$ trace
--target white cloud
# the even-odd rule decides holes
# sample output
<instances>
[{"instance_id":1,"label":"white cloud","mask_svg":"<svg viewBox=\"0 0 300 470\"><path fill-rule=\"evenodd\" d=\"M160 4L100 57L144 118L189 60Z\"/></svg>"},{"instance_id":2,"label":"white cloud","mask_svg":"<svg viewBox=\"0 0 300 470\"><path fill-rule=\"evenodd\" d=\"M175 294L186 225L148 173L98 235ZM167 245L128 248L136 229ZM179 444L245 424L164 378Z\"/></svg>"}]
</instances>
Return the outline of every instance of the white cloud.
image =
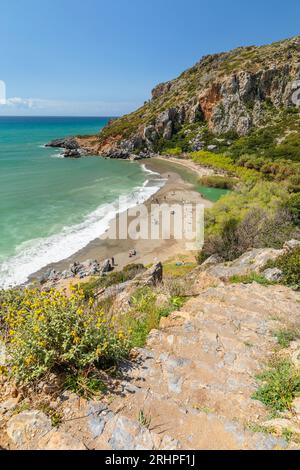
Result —
<instances>
[{"instance_id":1,"label":"white cloud","mask_svg":"<svg viewBox=\"0 0 300 470\"><path fill-rule=\"evenodd\" d=\"M6 99L6 101L5 106L9 107L24 108L33 108L35 107L35 103L33 99L26 99L18 97L12 97L14 98L10 98Z\"/></svg>"},{"instance_id":2,"label":"white cloud","mask_svg":"<svg viewBox=\"0 0 300 470\"><path fill-rule=\"evenodd\" d=\"M92 101L65 101L30 98L13 97L11 98L7 98L5 104L0 104L0 115L14 115L18 114L25 115L108 115L121 115L130 112L138 107L140 103L124 101L120 102Z\"/></svg>"}]
</instances>

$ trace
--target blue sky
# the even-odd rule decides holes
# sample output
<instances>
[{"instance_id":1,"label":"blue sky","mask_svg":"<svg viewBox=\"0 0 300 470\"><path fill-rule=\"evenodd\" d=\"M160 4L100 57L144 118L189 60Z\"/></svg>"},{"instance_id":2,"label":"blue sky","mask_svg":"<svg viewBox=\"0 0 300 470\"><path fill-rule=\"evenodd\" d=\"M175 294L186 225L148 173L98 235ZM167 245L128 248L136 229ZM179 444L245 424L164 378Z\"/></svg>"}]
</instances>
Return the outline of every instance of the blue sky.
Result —
<instances>
[{"instance_id":1,"label":"blue sky","mask_svg":"<svg viewBox=\"0 0 300 470\"><path fill-rule=\"evenodd\" d=\"M245 3L240 0L77 0L1 0L0 11L0 79L6 83L7 105L0 105L0 114L27 115L118 115L131 111L148 99L152 88L158 83L175 77L196 62L205 54L227 50L242 45L263 44L300 34L300 0L254 0Z\"/></svg>"}]
</instances>

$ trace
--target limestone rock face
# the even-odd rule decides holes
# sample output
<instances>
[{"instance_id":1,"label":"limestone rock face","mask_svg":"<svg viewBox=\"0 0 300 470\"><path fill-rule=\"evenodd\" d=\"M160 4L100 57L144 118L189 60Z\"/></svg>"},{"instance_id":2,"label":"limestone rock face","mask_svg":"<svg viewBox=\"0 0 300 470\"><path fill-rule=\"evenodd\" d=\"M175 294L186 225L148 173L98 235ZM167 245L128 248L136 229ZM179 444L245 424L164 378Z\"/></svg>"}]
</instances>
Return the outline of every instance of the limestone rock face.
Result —
<instances>
[{"instance_id":1,"label":"limestone rock face","mask_svg":"<svg viewBox=\"0 0 300 470\"><path fill-rule=\"evenodd\" d=\"M42 437L49 432L50 432L52 427L50 419L43 413L39 411L25 411L11 418L8 423L7 429L7 433L9 437L15 445L22 449L30 448L33 440L37 441L36 440Z\"/></svg>"},{"instance_id":2,"label":"limestone rock face","mask_svg":"<svg viewBox=\"0 0 300 470\"><path fill-rule=\"evenodd\" d=\"M295 106L294 95L299 90L300 64L299 66L300 36L269 45L258 47L243 47L227 52L205 56L192 67L173 80L158 85L152 92L152 98L136 111L121 118L110 121L100 134L90 139L79 137L73 140L69 138L53 141L49 145L67 149L65 155L71 158L83 153L97 154L111 158L133 159L133 155L141 153L144 159L150 156L158 149L156 145L163 138L167 143L184 125L191 124L207 127L216 136L230 132L243 136L247 135L254 128L262 127L283 108L287 109ZM198 143L191 147L198 151L202 146Z\"/></svg>"},{"instance_id":3,"label":"limestone rock face","mask_svg":"<svg viewBox=\"0 0 300 470\"><path fill-rule=\"evenodd\" d=\"M78 451L87 450L83 443L79 441L66 432L64 432L53 430L43 439L39 443L39 447L41 450L60 451L68 450L71 451Z\"/></svg>"},{"instance_id":4,"label":"limestone rock face","mask_svg":"<svg viewBox=\"0 0 300 470\"><path fill-rule=\"evenodd\" d=\"M283 273L280 269L276 268L269 268L271 269L266 269L263 273L263 274L267 281L274 282L280 281L283 275Z\"/></svg>"},{"instance_id":5,"label":"limestone rock face","mask_svg":"<svg viewBox=\"0 0 300 470\"><path fill-rule=\"evenodd\" d=\"M235 275L240 276L246 275L252 272L258 272L265 266L268 261L273 261L275 260L284 253L284 250L278 250L270 248L264 248L260 249L254 249L245 253L239 258L231 262L219 264L208 269L207 272L211 275L221 279L227 279Z\"/></svg>"},{"instance_id":6,"label":"limestone rock face","mask_svg":"<svg viewBox=\"0 0 300 470\"><path fill-rule=\"evenodd\" d=\"M120 416L117 420L114 428L113 433L109 442L112 450L152 450L154 447L153 439L149 430L144 428L135 421L134 421L122 416Z\"/></svg>"},{"instance_id":7,"label":"limestone rock face","mask_svg":"<svg viewBox=\"0 0 300 470\"><path fill-rule=\"evenodd\" d=\"M207 268L209 266L214 266L223 262L224 260L218 255L213 255L211 256L202 263L201 268Z\"/></svg>"},{"instance_id":8,"label":"limestone rock face","mask_svg":"<svg viewBox=\"0 0 300 470\"><path fill-rule=\"evenodd\" d=\"M225 133L231 130L236 130L239 135L247 135L253 126L258 126L264 116L262 104L267 98L271 101L276 108L282 105L289 106L289 94L291 83L291 71L288 63L278 68L275 64L268 69L262 69L257 72L253 73L246 71L241 71L226 78L220 86L220 100L214 108L211 118L211 128L218 134ZM248 107L251 102L251 108Z\"/></svg>"},{"instance_id":9,"label":"limestone rock face","mask_svg":"<svg viewBox=\"0 0 300 470\"><path fill-rule=\"evenodd\" d=\"M62 148L70 150L75 150L79 148L80 147L78 142L77 142L76 138L72 137L66 137L68 138L63 138L54 140L46 144L46 147Z\"/></svg>"},{"instance_id":10,"label":"limestone rock face","mask_svg":"<svg viewBox=\"0 0 300 470\"><path fill-rule=\"evenodd\" d=\"M156 86L152 91L152 98L155 99L159 98L160 97L170 90L172 85L171 82L166 82L168 83L162 83Z\"/></svg>"}]
</instances>

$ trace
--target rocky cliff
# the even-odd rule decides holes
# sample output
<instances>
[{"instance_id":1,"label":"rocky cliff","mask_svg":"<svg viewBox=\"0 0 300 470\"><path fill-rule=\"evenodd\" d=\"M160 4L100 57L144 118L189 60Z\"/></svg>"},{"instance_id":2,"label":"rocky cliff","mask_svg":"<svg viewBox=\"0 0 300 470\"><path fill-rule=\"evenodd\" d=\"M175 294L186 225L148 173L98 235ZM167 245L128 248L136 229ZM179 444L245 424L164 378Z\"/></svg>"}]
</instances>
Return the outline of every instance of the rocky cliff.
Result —
<instances>
[{"instance_id":1,"label":"rocky cliff","mask_svg":"<svg viewBox=\"0 0 300 470\"><path fill-rule=\"evenodd\" d=\"M239 48L232 51L203 57L198 63L175 79L157 86L152 92L152 97L143 107L128 115L112 121L102 130L98 136L78 138L78 144L90 153L119 158L145 156L158 151L179 132L195 135L195 130L209 132L220 138L224 137L228 139L233 136L245 136L253 129L262 127L277 119L283 110L295 108L295 99L298 84L297 80L300 76L300 36L261 47L252 46ZM195 150L201 148L201 141L199 146L191 149Z\"/></svg>"}]
</instances>

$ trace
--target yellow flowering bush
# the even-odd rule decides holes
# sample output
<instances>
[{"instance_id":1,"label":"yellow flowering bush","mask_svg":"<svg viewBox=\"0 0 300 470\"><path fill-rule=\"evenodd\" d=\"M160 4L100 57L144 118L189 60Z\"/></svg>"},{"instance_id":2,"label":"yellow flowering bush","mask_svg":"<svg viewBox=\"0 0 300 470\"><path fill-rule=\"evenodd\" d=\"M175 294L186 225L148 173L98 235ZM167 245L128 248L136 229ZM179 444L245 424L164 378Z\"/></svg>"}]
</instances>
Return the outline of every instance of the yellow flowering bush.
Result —
<instances>
[{"instance_id":1,"label":"yellow flowering bush","mask_svg":"<svg viewBox=\"0 0 300 470\"><path fill-rule=\"evenodd\" d=\"M101 309L95 308L92 302L87 303L84 299L84 292L79 288L74 288L72 295L68 298L64 293L53 289L48 292L44 292L37 289L16 289L0 292L0 319L1 327L0 338L6 345L8 372L19 381L23 383L31 382L54 370L61 371L74 371L83 370L92 366L107 366L116 362L127 354L129 346L129 340L125 331L119 328L113 318L109 318Z\"/></svg>"}]
</instances>

